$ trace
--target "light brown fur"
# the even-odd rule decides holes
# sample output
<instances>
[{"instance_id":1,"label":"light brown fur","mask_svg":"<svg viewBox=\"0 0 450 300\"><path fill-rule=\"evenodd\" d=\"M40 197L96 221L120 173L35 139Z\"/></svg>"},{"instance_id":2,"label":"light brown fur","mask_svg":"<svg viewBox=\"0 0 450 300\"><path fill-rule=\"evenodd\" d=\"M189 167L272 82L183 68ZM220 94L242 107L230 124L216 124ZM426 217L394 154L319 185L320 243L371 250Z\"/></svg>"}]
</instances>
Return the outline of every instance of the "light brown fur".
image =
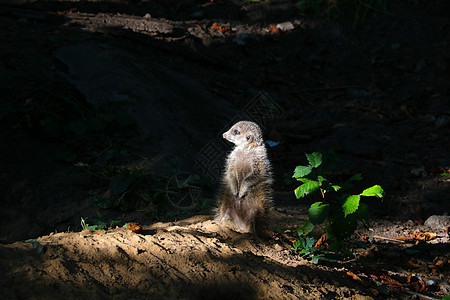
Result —
<instances>
[{"instance_id":1,"label":"light brown fur","mask_svg":"<svg viewBox=\"0 0 450 300\"><path fill-rule=\"evenodd\" d=\"M223 134L224 138L235 144L235 147L228 157L226 161L225 173L222 182L222 188L219 194L218 201L219 205L216 212L216 220L223 224L244 232L254 232L259 230L262 222L272 201L271 183L272 183L271 167L267 156L267 152L264 144L260 127L256 123L248 121L240 121Z\"/></svg>"}]
</instances>

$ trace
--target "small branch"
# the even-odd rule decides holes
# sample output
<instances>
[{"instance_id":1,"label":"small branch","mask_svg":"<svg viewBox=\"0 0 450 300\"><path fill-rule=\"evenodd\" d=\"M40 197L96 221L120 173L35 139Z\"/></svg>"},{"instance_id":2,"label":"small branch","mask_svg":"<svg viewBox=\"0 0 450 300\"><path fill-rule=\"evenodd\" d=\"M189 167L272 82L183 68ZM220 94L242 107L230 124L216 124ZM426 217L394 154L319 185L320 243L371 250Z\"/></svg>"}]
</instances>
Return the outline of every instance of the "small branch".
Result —
<instances>
[{"instance_id":1,"label":"small branch","mask_svg":"<svg viewBox=\"0 0 450 300\"><path fill-rule=\"evenodd\" d=\"M402 243L404 243L404 241L390 238L378 236L373 236L373 238L378 239L385 240L393 242Z\"/></svg>"}]
</instances>

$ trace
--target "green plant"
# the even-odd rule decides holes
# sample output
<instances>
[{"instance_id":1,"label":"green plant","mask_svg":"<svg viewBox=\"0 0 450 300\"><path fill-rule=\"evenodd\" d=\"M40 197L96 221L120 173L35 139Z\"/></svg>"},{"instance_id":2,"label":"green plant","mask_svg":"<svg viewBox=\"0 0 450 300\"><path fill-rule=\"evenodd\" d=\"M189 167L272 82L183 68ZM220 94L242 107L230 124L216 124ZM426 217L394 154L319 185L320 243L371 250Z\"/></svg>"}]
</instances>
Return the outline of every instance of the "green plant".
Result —
<instances>
[{"instance_id":1,"label":"green plant","mask_svg":"<svg viewBox=\"0 0 450 300\"><path fill-rule=\"evenodd\" d=\"M82 230L94 230L92 231L98 230L102 230L106 229L111 228L118 222L114 221L111 221L108 223L104 221L100 220L97 220L94 225L90 225L86 223L87 217L85 220L82 216L81 218L81 224Z\"/></svg>"},{"instance_id":2,"label":"green plant","mask_svg":"<svg viewBox=\"0 0 450 300\"><path fill-rule=\"evenodd\" d=\"M320 168L322 164L322 154L317 152L310 154L305 154L309 164L305 166L297 166L292 177L303 183L294 190L296 198L302 198L315 192L320 191L322 201L318 201L312 204L309 209L309 221L302 226L296 229L300 239L304 239L304 236L311 232L315 225L324 223L327 225L326 230L326 237L333 242L329 248L336 251L340 249L343 241L352 235L359 221L367 225L368 223L368 212L367 205L361 202L361 197L368 197L375 196L381 198L383 193L383 189L379 185L375 185L358 194L348 195L338 195L337 192L341 191L343 187L348 187L351 183L362 179L361 173L353 176L341 185L333 184L321 175ZM300 246L305 246L308 252L312 248L308 246L313 242L305 239L306 243L300 241L295 250L298 252Z\"/></svg>"}]
</instances>

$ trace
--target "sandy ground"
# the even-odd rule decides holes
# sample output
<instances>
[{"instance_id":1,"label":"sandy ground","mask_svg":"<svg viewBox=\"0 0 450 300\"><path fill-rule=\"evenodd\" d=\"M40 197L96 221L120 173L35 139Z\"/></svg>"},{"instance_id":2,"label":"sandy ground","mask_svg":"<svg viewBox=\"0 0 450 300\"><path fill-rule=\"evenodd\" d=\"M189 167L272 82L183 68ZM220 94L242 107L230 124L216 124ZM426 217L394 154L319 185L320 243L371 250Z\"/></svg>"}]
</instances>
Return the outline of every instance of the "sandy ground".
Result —
<instances>
[{"instance_id":1,"label":"sandy ground","mask_svg":"<svg viewBox=\"0 0 450 300\"><path fill-rule=\"evenodd\" d=\"M427 244L413 255L407 254L413 245L398 247L398 242L387 242L379 237L390 238L420 230L411 222L408 226L389 223L377 224L370 230L358 231L358 236L365 234L374 239L368 250L354 247L354 252L359 258L358 262L349 260L338 263L314 264L291 252L289 239L286 235L269 233L261 237L236 232L220 226L208 216L197 216L173 223L157 223L150 226L144 226L142 234L136 234L125 228L52 234L23 242L0 245L0 267L5 277L1 284L3 299L153 299L157 298L166 299L409 299L413 296L421 295L420 299L436 299L444 293L448 285L449 266L447 261L433 276L429 267L438 260L445 260L445 251L438 246L448 244L448 236L441 230L431 244ZM405 283L410 273L434 281L434 285L419 293ZM299 216L274 211L272 221L278 229L291 225ZM379 276L384 274L394 278L406 286L401 287L375 283L369 275ZM415 266L408 262L409 257L417 257ZM357 275L359 279L351 278L349 271Z\"/></svg>"}]
</instances>

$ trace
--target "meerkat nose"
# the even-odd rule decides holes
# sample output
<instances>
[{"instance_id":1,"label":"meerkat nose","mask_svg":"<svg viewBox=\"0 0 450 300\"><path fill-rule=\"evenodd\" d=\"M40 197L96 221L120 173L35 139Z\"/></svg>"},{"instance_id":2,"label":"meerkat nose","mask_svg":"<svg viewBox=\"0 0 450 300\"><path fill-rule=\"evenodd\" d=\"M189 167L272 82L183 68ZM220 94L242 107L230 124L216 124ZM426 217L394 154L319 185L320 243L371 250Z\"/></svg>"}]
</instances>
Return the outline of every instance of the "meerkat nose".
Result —
<instances>
[{"instance_id":1,"label":"meerkat nose","mask_svg":"<svg viewBox=\"0 0 450 300\"><path fill-rule=\"evenodd\" d=\"M224 133L223 136L224 139L226 139L226 133Z\"/></svg>"}]
</instances>

